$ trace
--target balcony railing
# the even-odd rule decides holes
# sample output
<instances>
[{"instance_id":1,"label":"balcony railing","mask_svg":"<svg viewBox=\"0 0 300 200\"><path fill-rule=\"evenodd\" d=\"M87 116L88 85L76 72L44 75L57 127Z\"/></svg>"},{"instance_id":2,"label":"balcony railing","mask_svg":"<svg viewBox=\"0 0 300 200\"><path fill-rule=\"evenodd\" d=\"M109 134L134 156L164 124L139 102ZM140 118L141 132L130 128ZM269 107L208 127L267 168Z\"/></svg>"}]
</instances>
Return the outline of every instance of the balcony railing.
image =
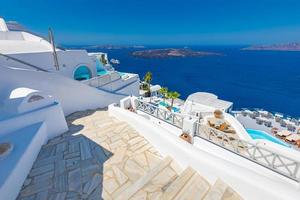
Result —
<instances>
[{"instance_id":1,"label":"balcony railing","mask_svg":"<svg viewBox=\"0 0 300 200\"><path fill-rule=\"evenodd\" d=\"M205 140L211 142L211 143L231 152L246 159L262 166L295 181L300 182L300 162L291 158L277 153L261 146L259 146L252 142L239 139L233 135L227 134L223 132L206 125L196 122L196 130L194 136ZM137 110L141 111L181 129L182 129L183 125L183 120L185 116L162 109L150 103L139 100L137 102Z\"/></svg>"},{"instance_id":2,"label":"balcony railing","mask_svg":"<svg viewBox=\"0 0 300 200\"><path fill-rule=\"evenodd\" d=\"M267 168L282 175L294 180L300 183L300 169L299 171L300 163L295 160L290 158L276 153L268 149L247 141L231 137L230 138L230 134L227 134L218 130L202 124L197 123L197 126L195 136L199 137L221 147L238 155Z\"/></svg>"},{"instance_id":3,"label":"balcony railing","mask_svg":"<svg viewBox=\"0 0 300 200\"><path fill-rule=\"evenodd\" d=\"M166 122L179 128L182 128L184 116L169 111L158 107L157 106L150 103L145 102L140 100L138 100L137 106L137 110L144 112L152 116L162 120Z\"/></svg>"}]
</instances>

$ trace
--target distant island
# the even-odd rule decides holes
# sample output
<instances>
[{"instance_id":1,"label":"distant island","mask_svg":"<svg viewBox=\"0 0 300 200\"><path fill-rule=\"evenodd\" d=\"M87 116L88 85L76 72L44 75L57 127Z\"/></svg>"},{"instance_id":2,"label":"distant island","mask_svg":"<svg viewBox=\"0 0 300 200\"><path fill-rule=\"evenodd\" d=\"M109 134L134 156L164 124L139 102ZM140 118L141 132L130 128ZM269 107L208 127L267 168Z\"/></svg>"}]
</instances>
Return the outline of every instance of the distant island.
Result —
<instances>
[{"instance_id":1,"label":"distant island","mask_svg":"<svg viewBox=\"0 0 300 200\"><path fill-rule=\"evenodd\" d=\"M139 45L83 45L79 46L72 46L68 48L73 49L77 49L75 48L86 49L92 50L101 49L114 50L123 49L127 49L131 48L136 49L141 49L145 48L145 46Z\"/></svg>"},{"instance_id":2,"label":"distant island","mask_svg":"<svg viewBox=\"0 0 300 200\"><path fill-rule=\"evenodd\" d=\"M265 45L256 45L244 48L241 50L259 50L276 51L300 51L300 43L290 43L286 44L281 44Z\"/></svg>"},{"instance_id":3,"label":"distant island","mask_svg":"<svg viewBox=\"0 0 300 200\"><path fill-rule=\"evenodd\" d=\"M220 53L212 52L200 51L196 51L189 49L184 48L182 49L168 48L166 49L155 49L138 51L132 52L132 56L144 58L161 58L180 57L194 57L213 56L221 56L224 54Z\"/></svg>"}]
</instances>

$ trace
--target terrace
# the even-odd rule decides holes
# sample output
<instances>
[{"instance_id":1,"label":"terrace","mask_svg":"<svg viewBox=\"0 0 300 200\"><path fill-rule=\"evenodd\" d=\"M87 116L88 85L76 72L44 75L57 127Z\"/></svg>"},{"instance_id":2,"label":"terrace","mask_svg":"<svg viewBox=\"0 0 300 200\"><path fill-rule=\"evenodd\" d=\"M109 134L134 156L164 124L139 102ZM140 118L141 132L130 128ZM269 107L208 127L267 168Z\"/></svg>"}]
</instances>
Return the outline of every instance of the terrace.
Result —
<instances>
[{"instance_id":1,"label":"terrace","mask_svg":"<svg viewBox=\"0 0 300 200\"><path fill-rule=\"evenodd\" d=\"M19 194L18 199L125 199L211 199L217 195L221 198L223 196L229 199L242 199L239 195L223 182L218 179L214 185L212 185L189 166L184 170L172 159L168 156L164 157L142 136L130 126L126 123L109 116L107 111L103 110L88 110L90 111L77 112L67 117L67 122L69 127L69 131L48 141L42 148L30 172L27 177Z\"/></svg>"}]
</instances>

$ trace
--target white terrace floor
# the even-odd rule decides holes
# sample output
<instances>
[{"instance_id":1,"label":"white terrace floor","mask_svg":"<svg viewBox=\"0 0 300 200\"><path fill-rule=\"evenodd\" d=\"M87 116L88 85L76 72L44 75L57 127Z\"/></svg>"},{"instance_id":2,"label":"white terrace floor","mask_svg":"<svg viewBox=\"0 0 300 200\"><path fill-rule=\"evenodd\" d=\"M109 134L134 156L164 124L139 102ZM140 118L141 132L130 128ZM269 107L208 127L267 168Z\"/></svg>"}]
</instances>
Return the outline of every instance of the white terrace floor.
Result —
<instances>
[{"instance_id":1,"label":"white terrace floor","mask_svg":"<svg viewBox=\"0 0 300 200\"><path fill-rule=\"evenodd\" d=\"M43 146L27 178L24 183L18 198L23 200L40 199L53 199L57 200L64 199L204 199L240 199L239 195L232 190L225 184L219 181L212 187L207 181L190 168L182 171L172 159L168 157L163 159L161 155L141 136L137 132L124 122L121 122L108 116L108 112L101 110L96 110L92 111L78 112L67 117L69 127L69 131L51 140Z\"/></svg>"}]
</instances>

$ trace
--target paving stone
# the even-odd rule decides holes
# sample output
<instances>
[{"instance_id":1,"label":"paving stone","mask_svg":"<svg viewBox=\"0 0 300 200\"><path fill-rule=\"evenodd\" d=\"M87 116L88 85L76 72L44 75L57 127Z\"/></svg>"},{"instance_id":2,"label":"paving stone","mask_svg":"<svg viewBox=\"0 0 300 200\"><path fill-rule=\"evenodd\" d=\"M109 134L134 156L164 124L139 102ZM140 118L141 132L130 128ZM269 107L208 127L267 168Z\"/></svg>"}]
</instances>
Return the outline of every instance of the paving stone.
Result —
<instances>
[{"instance_id":1,"label":"paving stone","mask_svg":"<svg viewBox=\"0 0 300 200\"><path fill-rule=\"evenodd\" d=\"M46 172L53 171L54 169L54 164L50 164L46 165L32 169L29 175L32 177L32 176L36 176L42 174Z\"/></svg>"},{"instance_id":2,"label":"paving stone","mask_svg":"<svg viewBox=\"0 0 300 200\"><path fill-rule=\"evenodd\" d=\"M143 168L148 170L149 169L148 167L148 163L146 157L144 153L139 153L141 154L136 154L133 158L135 161L136 162L142 167L143 167Z\"/></svg>"},{"instance_id":3,"label":"paving stone","mask_svg":"<svg viewBox=\"0 0 300 200\"><path fill-rule=\"evenodd\" d=\"M65 173L54 177L54 189L59 192L62 192L67 190L68 186L68 177L66 173Z\"/></svg>"},{"instance_id":4,"label":"paving stone","mask_svg":"<svg viewBox=\"0 0 300 200\"><path fill-rule=\"evenodd\" d=\"M98 148L93 151L92 152L93 157L94 157L98 164L101 169L99 170L103 170L103 164L107 159L106 155L103 153L105 152L101 151L103 150Z\"/></svg>"},{"instance_id":5,"label":"paving stone","mask_svg":"<svg viewBox=\"0 0 300 200\"><path fill-rule=\"evenodd\" d=\"M80 194L74 191L68 191L66 195L66 199L69 200L79 200L80 198Z\"/></svg>"},{"instance_id":6,"label":"paving stone","mask_svg":"<svg viewBox=\"0 0 300 200\"><path fill-rule=\"evenodd\" d=\"M61 153L63 153L67 148L67 143L66 142L62 142L62 143L57 144L56 149L56 154Z\"/></svg>"},{"instance_id":7,"label":"paving stone","mask_svg":"<svg viewBox=\"0 0 300 200\"><path fill-rule=\"evenodd\" d=\"M23 186L26 186L30 184L32 180L31 178L26 178L23 184Z\"/></svg>"},{"instance_id":8,"label":"paving stone","mask_svg":"<svg viewBox=\"0 0 300 200\"><path fill-rule=\"evenodd\" d=\"M59 160L55 162L55 175L57 176L65 172L66 169L65 164L65 160Z\"/></svg>"},{"instance_id":9,"label":"paving stone","mask_svg":"<svg viewBox=\"0 0 300 200\"><path fill-rule=\"evenodd\" d=\"M98 185L94 191L89 195L87 199L90 200L98 200L102 199L101 195L102 191L102 184L101 184L99 185Z\"/></svg>"},{"instance_id":10,"label":"paving stone","mask_svg":"<svg viewBox=\"0 0 300 200\"><path fill-rule=\"evenodd\" d=\"M132 139L129 141L128 142L129 145L133 146L135 144L144 140L142 137L138 136L139 137L136 137Z\"/></svg>"},{"instance_id":11,"label":"paving stone","mask_svg":"<svg viewBox=\"0 0 300 200\"><path fill-rule=\"evenodd\" d=\"M124 168L125 172L130 180L133 181L137 180L137 179L143 175L144 175L145 171L144 169L131 159L128 159L126 163Z\"/></svg>"},{"instance_id":12,"label":"paving stone","mask_svg":"<svg viewBox=\"0 0 300 200\"><path fill-rule=\"evenodd\" d=\"M83 139L80 143L80 148L81 160L84 160L92 158L92 156L90 150L89 143L85 140L87 139Z\"/></svg>"},{"instance_id":13,"label":"paving stone","mask_svg":"<svg viewBox=\"0 0 300 200\"><path fill-rule=\"evenodd\" d=\"M116 149L121 147L125 147L128 145L126 144L125 143L123 140L119 140L115 142L111 144L110 143L110 147L112 150L116 150Z\"/></svg>"},{"instance_id":14,"label":"paving stone","mask_svg":"<svg viewBox=\"0 0 300 200\"><path fill-rule=\"evenodd\" d=\"M55 150L56 146L54 145L49 146L43 147L39 154L37 159L42 159L47 158L51 156L54 156L55 154Z\"/></svg>"},{"instance_id":15,"label":"paving stone","mask_svg":"<svg viewBox=\"0 0 300 200\"><path fill-rule=\"evenodd\" d=\"M76 152L75 152L64 154L64 158L65 160L70 159L76 157L80 157L80 152L78 151Z\"/></svg>"},{"instance_id":16,"label":"paving stone","mask_svg":"<svg viewBox=\"0 0 300 200\"><path fill-rule=\"evenodd\" d=\"M84 185L83 189L83 193L87 195L87 196L91 194L97 186L98 188L102 180L102 176L101 175L97 173L97 174L94 175L91 180Z\"/></svg>"},{"instance_id":17,"label":"paving stone","mask_svg":"<svg viewBox=\"0 0 300 200\"><path fill-rule=\"evenodd\" d=\"M71 191L77 191L77 192L81 191L81 173L80 168L76 168L78 169L73 170L68 173L68 189Z\"/></svg>"},{"instance_id":18,"label":"paving stone","mask_svg":"<svg viewBox=\"0 0 300 200\"><path fill-rule=\"evenodd\" d=\"M44 200L48 199L48 190L47 190L45 191L44 191L37 193L35 200Z\"/></svg>"},{"instance_id":19,"label":"paving stone","mask_svg":"<svg viewBox=\"0 0 300 200\"><path fill-rule=\"evenodd\" d=\"M148 142L144 140L140 141L139 143L137 143L129 148L131 149L129 150L135 151L140 148L147 144Z\"/></svg>"},{"instance_id":20,"label":"paving stone","mask_svg":"<svg viewBox=\"0 0 300 200\"><path fill-rule=\"evenodd\" d=\"M110 179L106 179L108 180L103 181L103 186L108 193L111 194L116 190L119 186L116 180L112 178Z\"/></svg>"},{"instance_id":21,"label":"paving stone","mask_svg":"<svg viewBox=\"0 0 300 200\"><path fill-rule=\"evenodd\" d=\"M32 184L26 187L22 190L21 189L20 196L21 197L23 197L30 196L49 189L52 187L51 183L47 182L42 183L44 184Z\"/></svg>"},{"instance_id":22,"label":"paving stone","mask_svg":"<svg viewBox=\"0 0 300 200\"><path fill-rule=\"evenodd\" d=\"M50 200L64 200L66 196L66 192L61 192L59 193L53 194L50 196Z\"/></svg>"},{"instance_id":23,"label":"paving stone","mask_svg":"<svg viewBox=\"0 0 300 200\"><path fill-rule=\"evenodd\" d=\"M110 164L116 164L121 162L124 158L126 152L126 148L124 147L120 147L122 148L117 149L113 156L112 156L110 160Z\"/></svg>"},{"instance_id":24,"label":"paving stone","mask_svg":"<svg viewBox=\"0 0 300 200\"><path fill-rule=\"evenodd\" d=\"M116 179L119 183L121 185L125 183L128 179L128 177L116 166L112 166L112 169L114 173Z\"/></svg>"},{"instance_id":25,"label":"paving stone","mask_svg":"<svg viewBox=\"0 0 300 200\"><path fill-rule=\"evenodd\" d=\"M52 181L54 173L53 171L48 171L50 172L47 172L43 174L33 177L33 179L32 183L34 184L38 184L48 181Z\"/></svg>"}]
</instances>

